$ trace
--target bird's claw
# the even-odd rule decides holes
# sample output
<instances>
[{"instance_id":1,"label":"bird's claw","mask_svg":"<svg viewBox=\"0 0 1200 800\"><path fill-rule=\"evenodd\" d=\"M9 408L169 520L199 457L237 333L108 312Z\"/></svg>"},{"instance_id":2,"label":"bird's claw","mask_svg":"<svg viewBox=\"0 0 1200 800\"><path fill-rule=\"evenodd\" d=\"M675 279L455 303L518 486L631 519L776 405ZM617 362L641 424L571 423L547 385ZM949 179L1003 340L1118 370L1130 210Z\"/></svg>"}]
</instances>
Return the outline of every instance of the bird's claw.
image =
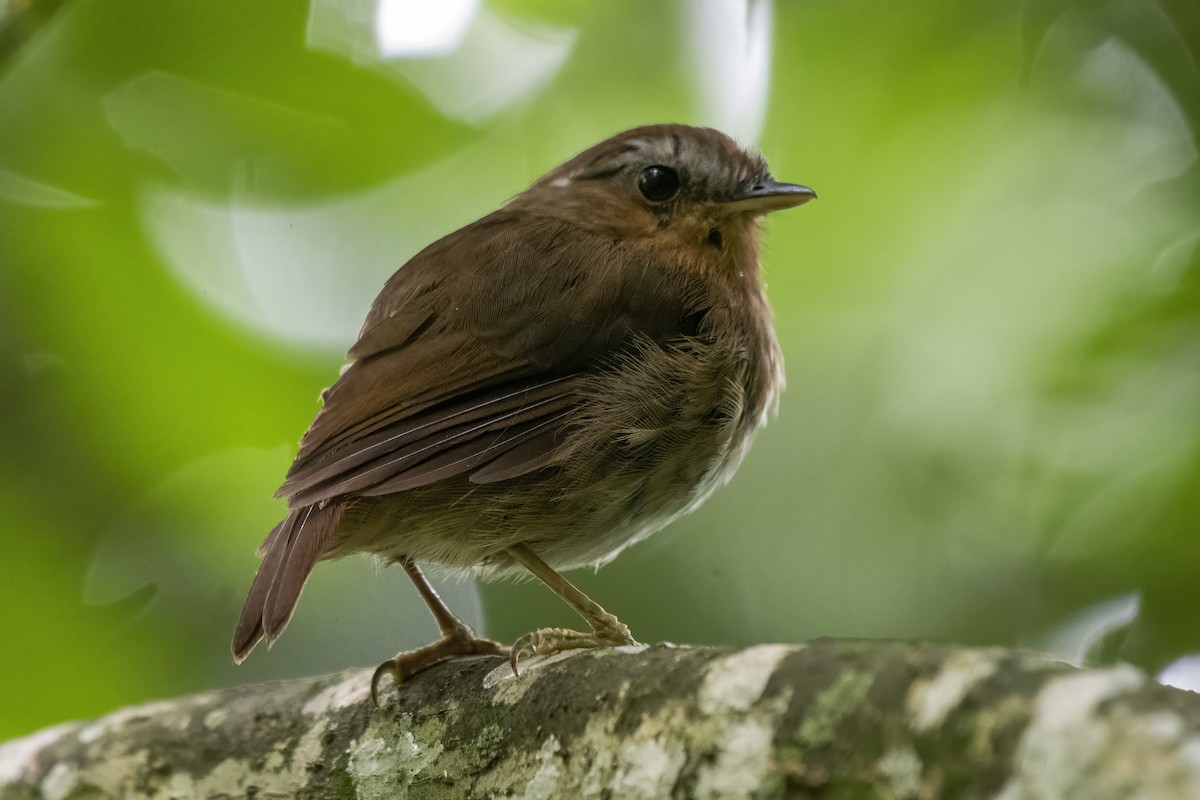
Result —
<instances>
[{"instance_id":1,"label":"bird's claw","mask_svg":"<svg viewBox=\"0 0 1200 800\"><path fill-rule=\"evenodd\" d=\"M379 707L379 685L384 676L390 675L396 685L441 662L457 656L482 655L493 655L504 656L509 654L509 648L492 640L476 637L472 634L468 635L446 637L430 645L412 651L401 653L379 665L374 672L371 681L371 697L375 706Z\"/></svg>"},{"instance_id":2,"label":"bird's claw","mask_svg":"<svg viewBox=\"0 0 1200 800\"><path fill-rule=\"evenodd\" d=\"M514 676L519 677L518 664L522 658L537 655L546 655L578 649L591 649L612 646L637 645L627 626L614 618L589 632L583 632L560 628L543 628L526 634L517 639L512 646L509 653L509 660Z\"/></svg>"}]
</instances>

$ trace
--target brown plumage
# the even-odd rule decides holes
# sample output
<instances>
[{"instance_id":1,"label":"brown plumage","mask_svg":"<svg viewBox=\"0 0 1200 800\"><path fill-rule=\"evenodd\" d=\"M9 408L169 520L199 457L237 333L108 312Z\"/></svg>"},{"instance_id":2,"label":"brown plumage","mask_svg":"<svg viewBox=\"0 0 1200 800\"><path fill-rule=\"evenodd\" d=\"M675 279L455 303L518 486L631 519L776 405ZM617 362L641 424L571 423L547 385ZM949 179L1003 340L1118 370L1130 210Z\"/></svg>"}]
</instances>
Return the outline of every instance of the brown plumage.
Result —
<instances>
[{"instance_id":1,"label":"brown plumage","mask_svg":"<svg viewBox=\"0 0 1200 800\"><path fill-rule=\"evenodd\" d=\"M309 571L320 560L366 551L403 564L431 604L446 639L382 666L398 680L440 659L461 652L502 652L500 647L477 638L439 603L413 563L425 561L490 577L530 568L585 616L593 632L540 631L521 639L512 656L632 640L626 629L554 572L604 562L696 505L731 475L782 389L782 366L758 269L758 217L814 198L811 189L772 181L764 161L715 130L664 124L627 131L590 148L547 174L501 209L431 244L392 276L374 303L349 357L354 360L328 392L278 495L288 498L290 515L270 534L232 643L238 662L263 638L274 640L286 626Z\"/></svg>"}]
</instances>

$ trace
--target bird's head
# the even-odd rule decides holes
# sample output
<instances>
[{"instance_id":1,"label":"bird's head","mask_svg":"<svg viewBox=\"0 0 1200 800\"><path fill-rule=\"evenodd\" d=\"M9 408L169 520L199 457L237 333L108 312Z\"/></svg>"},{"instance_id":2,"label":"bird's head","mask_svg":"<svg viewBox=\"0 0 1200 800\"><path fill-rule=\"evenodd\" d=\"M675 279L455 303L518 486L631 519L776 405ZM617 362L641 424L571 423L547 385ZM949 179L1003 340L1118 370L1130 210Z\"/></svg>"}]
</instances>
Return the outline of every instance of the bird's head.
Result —
<instances>
[{"instance_id":1,"label":"bird's head","mask_svg":"<svg viewBox=\"0 0 1200 800\"><path fill-rule=\"evenodd\" d=\"M753 246L757 230L756 219L767 212L798 206L817 197L809 187L775 181L761 155L741 149L731 137L714 129L672 124L634 128L616 135L588 149L544 175L511 203L515 207L563 219L616 239L649 242L706 260L745 243Z\"/></svg>"}]
</instances>

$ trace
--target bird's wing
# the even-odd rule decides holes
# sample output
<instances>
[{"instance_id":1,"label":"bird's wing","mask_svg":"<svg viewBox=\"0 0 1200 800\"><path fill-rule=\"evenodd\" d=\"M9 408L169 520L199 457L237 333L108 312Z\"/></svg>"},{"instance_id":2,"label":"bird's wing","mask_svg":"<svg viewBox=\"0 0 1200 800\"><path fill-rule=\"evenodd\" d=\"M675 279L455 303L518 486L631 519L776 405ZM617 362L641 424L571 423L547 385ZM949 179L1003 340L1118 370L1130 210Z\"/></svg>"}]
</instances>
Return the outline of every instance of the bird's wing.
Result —
<instances>
[{"instance_id":1,"label":"bird's wing","mask_svg":"<svg viewBox=\"0 0 1200 800\"><path fill-rule=\"evenodd\" d=\"M557 463L563 456L564 421L585 398L580 390L587 376L646 339L664 342L681 334L698 299L678 274L618 243L551 219L520 220L504 209L434 243L395 274L375 302L350 357L355 359L325 396L325 404L301 442L300 451L280 492L294 509L348 494L373 495L397 492L465 474L476 484L508 479Z\"/></svg>"}]
</instances>

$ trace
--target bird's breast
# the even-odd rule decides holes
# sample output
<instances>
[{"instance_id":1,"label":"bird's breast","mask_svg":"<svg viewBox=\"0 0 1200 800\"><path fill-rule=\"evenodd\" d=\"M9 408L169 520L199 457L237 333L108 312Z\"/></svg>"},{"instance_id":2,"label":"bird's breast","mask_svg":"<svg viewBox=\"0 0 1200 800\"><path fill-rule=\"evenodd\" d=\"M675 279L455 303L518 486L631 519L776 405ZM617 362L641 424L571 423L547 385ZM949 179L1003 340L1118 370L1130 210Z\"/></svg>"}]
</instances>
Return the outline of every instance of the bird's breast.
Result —
<instances>
[{"instance_id":1,"label":"bird's breast","mask_svg":"<svg viewBox=\"0 0 1200 800\"><path fill-rule=\"evenodd\" d=\"M572 427L571 456L563 466L568 485L588 494L590 508L597 509L595 522L605 535L594 535L569 561L573 565L606 563L626 546L651 534L700 504L718 487L730 479L746 453L756 430L764 423L780 389L781 361L770 330L739 335L683 337L667 344L642 341L636 351L588 380L586 398Z\"/></svg>"}]
</instances>

